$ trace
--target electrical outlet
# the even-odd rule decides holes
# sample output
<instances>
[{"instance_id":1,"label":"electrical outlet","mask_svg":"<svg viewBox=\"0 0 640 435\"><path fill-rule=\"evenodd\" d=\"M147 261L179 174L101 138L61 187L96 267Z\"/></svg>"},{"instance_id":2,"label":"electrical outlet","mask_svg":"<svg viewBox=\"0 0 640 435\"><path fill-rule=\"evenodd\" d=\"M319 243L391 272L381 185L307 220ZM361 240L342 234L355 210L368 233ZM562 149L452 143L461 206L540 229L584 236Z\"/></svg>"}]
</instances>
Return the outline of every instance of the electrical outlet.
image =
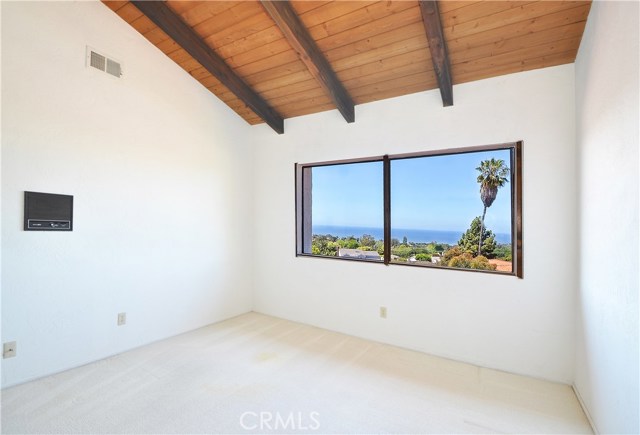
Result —
<instances>
[{"instance_id":1,"label":"electrical outlet","mask_svg":"<svg viewBox=\"0 0 640 435\"><path fill-rule=\"evenodd\" d=\"M126 313L122 312L124 313L118 313L117 321L117 325L120 326L125 325L126 323Z\"/></svg>"},{"instance_id":2,"label":"electrical outlet","mask_svg":"<svg viewBox=\"0 0 640 435\"><path fill-rule=\"evenodd\" d=\"M3 358L11 358L16 356L17 350L17 344L14 340L13 342L7 342L3 344Z\"/></svg>"},{"instance_id":3,"label":"electrical outlet","mask_svg":"<svg viewBox=\"0 0 640 435\"><path fill-rule=\"evenodd\" d=\"M379 314L381 318L386 319L387 317L387 307L381 306L379 310Z\"/></svg>"}]
</instances>

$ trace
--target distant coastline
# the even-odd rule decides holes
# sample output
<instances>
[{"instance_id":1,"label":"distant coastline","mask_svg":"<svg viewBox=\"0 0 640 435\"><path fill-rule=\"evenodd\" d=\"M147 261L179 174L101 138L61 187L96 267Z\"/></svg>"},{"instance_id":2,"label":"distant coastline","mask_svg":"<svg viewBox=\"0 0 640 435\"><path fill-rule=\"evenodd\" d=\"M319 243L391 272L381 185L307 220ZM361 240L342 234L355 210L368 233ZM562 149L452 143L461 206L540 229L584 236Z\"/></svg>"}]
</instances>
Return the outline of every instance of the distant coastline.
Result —
<instances>
[{"instance_id":1,"label":"distant coastline","mask_svg":"<svg viewBox=\"0 0 640 435\"><path fill-rule=\"evenodd\" d=\"M400 229L392 228L392 232L391 237L402 241L405 236L409 242L420 243L438 242L452 245L456 245L460 239L464 231L445 231L433 230L411 229ZM337 237L346 237L353 236L357 238L365 234L371 235L377 240L383 239L383 229L374 227L356 227L321 225L313 225L312 230L313 234L322 235L330 234ZM495 233L497 243L502 244L507 244L511 243L511 239L510 234L499 233Z\"/></svg>"}]
</instances>

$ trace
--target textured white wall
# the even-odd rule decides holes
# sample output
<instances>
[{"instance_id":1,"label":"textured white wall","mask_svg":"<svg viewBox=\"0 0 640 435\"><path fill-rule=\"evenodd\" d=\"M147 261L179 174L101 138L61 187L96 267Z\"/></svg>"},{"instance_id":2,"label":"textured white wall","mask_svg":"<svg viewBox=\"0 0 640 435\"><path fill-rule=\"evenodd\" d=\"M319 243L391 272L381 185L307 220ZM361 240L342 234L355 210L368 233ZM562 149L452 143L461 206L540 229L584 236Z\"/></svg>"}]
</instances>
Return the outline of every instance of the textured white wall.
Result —
<instances>
[{"instance_id":1,"label":"textured white wall","mask_svg":"<svg viewBox=\"0 0 640 435\"><path fill-rule=\"evenodd\" d=\"M3 361L2 384L10 385L84 363L251 310L252 284L246 252L251 243L252 184L250 171L246 169L251 149L247 124L100 2L2 2L2 341L18 341L18 357ZM24 190L72 194L75 201L74 231L62 233L22 231ZM119 80L84 65L86 44L123 62L124 76ZM127 311L128 325L116 327L116 314Z\"/></svg>"},{"instance_id":2,"label":"textured white wall","mask_svg":"<svg viewBox=\"0 0 640 435\"><path fill-rule=\"evenodd\" d=\"M576 374L575 385L599 433L640 433L639 412L639 324L638 320L639 260L639 133L639 2L594 2L576 62L577 136L580 170L580 268L577 339Z\"/></svg>"},{"instance_id":3,"label":"textured white wall","mask_svg":"<svg viewBox=\"0 0 640 435\"><path fill-rule=\"evenodd\" d=\"M357 106L355 124L346 124L336 111L287 120L285 136L273 136L264 126L255 129L255 231L256 235L255 266L255 310L268 314L476 364L569 383L573 381L574 319L577 267L575 128L573 64L460 85L454 88L455 106L443 109L438 90ZM294 162L302 163L396 153L499 143L524 140L524 279L486 274L295 257L294 222ZM388 320L378 318L378 306L388 306Z\"/></svg>"}]
</instances>

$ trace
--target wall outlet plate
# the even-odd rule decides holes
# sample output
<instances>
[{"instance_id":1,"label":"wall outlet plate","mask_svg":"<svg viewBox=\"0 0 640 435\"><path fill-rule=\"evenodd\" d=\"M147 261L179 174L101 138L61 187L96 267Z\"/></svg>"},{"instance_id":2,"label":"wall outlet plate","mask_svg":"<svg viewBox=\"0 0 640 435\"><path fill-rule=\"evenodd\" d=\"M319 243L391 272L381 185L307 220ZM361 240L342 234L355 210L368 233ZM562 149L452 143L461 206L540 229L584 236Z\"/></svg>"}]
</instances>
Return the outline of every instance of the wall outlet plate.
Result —
<instances>
[{"instance_id":1,"label":"wall outlet plate","mask_svg":"<svg viewBox=\"0 0 640 435\"><path fill-rule=\"evenodd\" d=\"M11 341L13 342L7 342L3 344L3 358L11 358L16 356L17 350L17 345L16 341Z\"/></svg>"},{"instance_id":2,"label":"wall outlet plate","mask_svg":"<svg viewBox=\"0 0 640 435\"><path fill-rule=\"evenodd\" d=\"M379 310L380 317L384 319L388 318L387 317L387 307L381 306Z\"/></svg>"},{"instance_id":3,"label":"wall outlet plate","mask_svg":"<svg viewBox=\"0 0 640 435\"><path fill-rule=\"evenodd\" d=\"M125 325L126 323L126 313L122 312L124 313L118 313L117 321L117 325L120 326Z\"/></svg>"}]
</instances>

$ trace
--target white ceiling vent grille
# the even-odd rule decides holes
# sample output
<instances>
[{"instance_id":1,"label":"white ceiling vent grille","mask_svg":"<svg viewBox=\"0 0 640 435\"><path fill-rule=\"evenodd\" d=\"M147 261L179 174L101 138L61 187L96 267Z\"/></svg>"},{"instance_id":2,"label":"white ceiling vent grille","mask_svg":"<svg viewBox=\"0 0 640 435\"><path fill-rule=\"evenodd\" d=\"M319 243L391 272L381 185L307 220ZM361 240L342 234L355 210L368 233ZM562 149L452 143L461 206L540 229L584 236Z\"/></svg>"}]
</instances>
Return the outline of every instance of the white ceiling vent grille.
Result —
<instances>
[{"instance_id":1,"label":"white ceiling vent grille","mask_svg":"<svg viewBox=\"0 0 640 435\"><path fill-rule=\"evenodd\" d=\"M93 67L116 77L119 78L122 76L122 71L121 64L117 61L104 55L99 53L93 49L87 46L87 66Z\"/></svg>"}]
</instances>

